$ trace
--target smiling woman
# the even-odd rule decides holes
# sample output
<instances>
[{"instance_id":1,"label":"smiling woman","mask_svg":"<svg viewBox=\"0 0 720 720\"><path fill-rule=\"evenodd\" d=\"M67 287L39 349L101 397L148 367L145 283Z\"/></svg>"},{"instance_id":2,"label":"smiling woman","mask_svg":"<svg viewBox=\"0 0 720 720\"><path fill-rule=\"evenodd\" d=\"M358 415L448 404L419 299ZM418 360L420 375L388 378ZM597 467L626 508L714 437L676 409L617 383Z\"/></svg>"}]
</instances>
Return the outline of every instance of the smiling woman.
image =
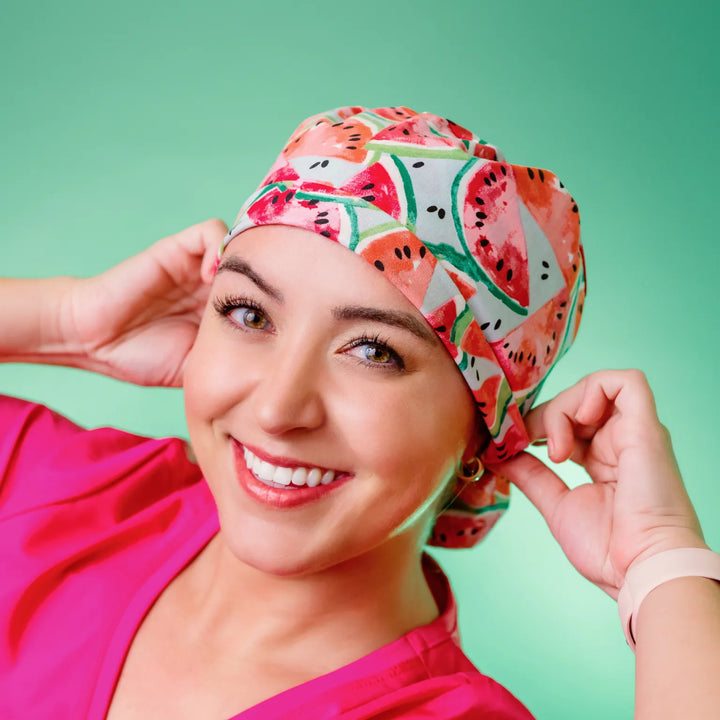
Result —
<instances>
[{"instance_id":1,"label":"smiling woman","mask_svg":"<svg viewBox=\"0 0 720 720\"><path fill-rule=\"evenodd\" d=\"M531 411L546 376L575 338L584 301L585 277L577 204L550 171L508 164L498 150L449 120L403 108L354 108L315 115L300 125L230 231L222 221L208 221L163 240L96 278L0 281L0 360L55 363L85 368L137 384L183 386L193 456L179 439L146 439L109 428L85 430L40 405L0 395L0 549L4 578L0 599L0 707L3 717L282 719L457 718L530 719L530 712L510 692L477 670L461 650L451 585L424 545L467 548L483 539L508 505L509 481L528 494L578 572L619 601L624 632L637 653L637 718L711 717L720 699L711 679L720 675L720 558L707 548L644 377L637 371L599 371ZM584 466L593 481L572 490L524 448L532 441L546 441L552 461L572 460Z\"/></svg>"}]
</instances>

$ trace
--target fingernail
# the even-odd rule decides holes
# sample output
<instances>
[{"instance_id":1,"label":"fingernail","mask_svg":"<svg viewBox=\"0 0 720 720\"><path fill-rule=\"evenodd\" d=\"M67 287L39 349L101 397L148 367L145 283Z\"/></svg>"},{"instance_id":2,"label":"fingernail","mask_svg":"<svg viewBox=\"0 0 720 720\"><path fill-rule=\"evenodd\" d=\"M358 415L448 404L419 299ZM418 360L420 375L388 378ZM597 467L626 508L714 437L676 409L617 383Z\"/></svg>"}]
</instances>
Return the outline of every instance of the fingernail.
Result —
<instances>
[{"instance_id":1,"label":"fingernail","mask_svg":"<svg viewBox=\"0 0 720 720\"><path fill-rule=\"evenodd\" d=\"M538 439L532 442L531 441L531 445L536 446L546 446L548 441L545 439Z\"/></svg>"}]
</instances>

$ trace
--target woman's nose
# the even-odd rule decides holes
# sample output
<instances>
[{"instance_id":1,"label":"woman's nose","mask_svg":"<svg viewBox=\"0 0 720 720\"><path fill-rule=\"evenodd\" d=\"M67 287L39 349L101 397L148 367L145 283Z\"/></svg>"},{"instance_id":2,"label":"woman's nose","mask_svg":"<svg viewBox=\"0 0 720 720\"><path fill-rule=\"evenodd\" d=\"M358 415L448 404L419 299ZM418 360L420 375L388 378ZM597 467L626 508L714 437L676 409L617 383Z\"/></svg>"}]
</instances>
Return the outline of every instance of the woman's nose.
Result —
<instances>
[{"instance_id":1,"label":"woman's nose","mask_svg":"<svg viewBox=\"0 0 720 720\"><path fill-rule=\"evenodd\" d=\"M255 388L255 411L257 422L263 431L271 435L280 435L292 430L305 429L316 429L325 422L325 409L322 396L321 364L317 359L317 353L309 349L308 344L304 342L305 348L287 348L281 352L280 347L262 372L262 380Z\"/></svg>"}]
</instances>

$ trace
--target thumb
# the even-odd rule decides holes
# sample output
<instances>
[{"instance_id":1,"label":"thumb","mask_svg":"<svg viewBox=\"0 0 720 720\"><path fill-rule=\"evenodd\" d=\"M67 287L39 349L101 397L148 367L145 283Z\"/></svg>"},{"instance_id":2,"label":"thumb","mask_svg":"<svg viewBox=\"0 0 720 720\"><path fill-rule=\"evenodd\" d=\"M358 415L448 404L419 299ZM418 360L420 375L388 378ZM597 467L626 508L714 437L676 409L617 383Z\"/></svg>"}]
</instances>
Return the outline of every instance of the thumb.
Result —
<instances>
[{"instance_id":1,"label":"thumb","mask_svg":"<svg viewBox=\"0 0 720 720\"><path fill-rule=\"evenodd\" d=\"M513 484L518 487L529 500L539 511L547 523L551 526L551 519L558 504L570 490L561 478L538 458L527 452L523 452L499 465L488 465L489 469L504 477Z\"/></svg>"}]
</instances>

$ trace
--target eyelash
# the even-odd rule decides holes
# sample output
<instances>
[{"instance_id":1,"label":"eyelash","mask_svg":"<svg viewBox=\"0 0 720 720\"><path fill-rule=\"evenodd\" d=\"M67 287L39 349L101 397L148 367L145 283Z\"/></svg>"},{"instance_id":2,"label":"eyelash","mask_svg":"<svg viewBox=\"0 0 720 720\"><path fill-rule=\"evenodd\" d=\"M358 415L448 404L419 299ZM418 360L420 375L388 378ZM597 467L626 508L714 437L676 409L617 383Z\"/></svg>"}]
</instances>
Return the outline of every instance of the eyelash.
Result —
<instances>
[{"instance_id":1,"label":"eyelash","mask_svg":"<svg viewBox=\"0 0 720 720\"><path fill-rule=\"evenodd\" d=\"M389 345L388 341L384 340L377 334L373 336L364 333L346 345L344 349L350 349L367 345L371 346L390 355L393 363L376 363L358 358L362 364L386 371L401 371L405 369L404 362L398 353ZM213 305L216 312L223 317L235 328L244 331L262 330L266 328L252 328L241 324L229 317L231 312L238 309L247 309L256 312L264 317L270 325L270 321L261 305L248 298L236 296L227 296L223 298L214 298Z\"/></svg>"}]
</instances>

